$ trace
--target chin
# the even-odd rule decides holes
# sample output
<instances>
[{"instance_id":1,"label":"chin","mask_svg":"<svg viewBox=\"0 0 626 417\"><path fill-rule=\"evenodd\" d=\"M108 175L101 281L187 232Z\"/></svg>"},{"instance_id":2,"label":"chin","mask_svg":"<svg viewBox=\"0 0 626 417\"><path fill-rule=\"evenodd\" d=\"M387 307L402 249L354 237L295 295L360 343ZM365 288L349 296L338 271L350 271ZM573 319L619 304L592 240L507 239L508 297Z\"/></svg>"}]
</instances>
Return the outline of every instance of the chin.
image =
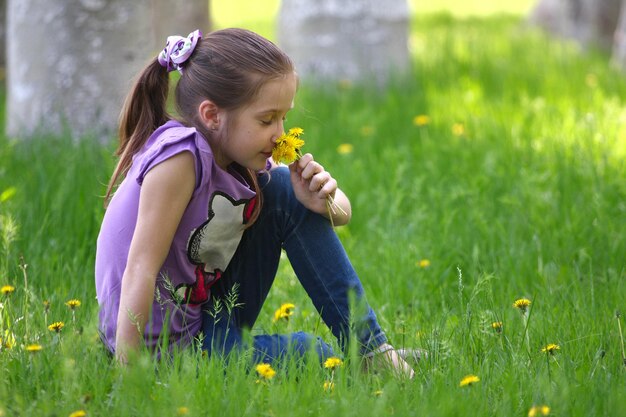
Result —
<instances>
[{"instance_id":1,"label":"chin","mask_svg":"<svg viewBox=\"0 0 626 417\"><path fill-rule=\"evenodd\" d=\"M258 161L260 162L254 161L250 161L244 165L243 164L244 167L254 171L260 171L266 168L267 159L262 160L264 161Z\"/></svg>"}]
</instances>

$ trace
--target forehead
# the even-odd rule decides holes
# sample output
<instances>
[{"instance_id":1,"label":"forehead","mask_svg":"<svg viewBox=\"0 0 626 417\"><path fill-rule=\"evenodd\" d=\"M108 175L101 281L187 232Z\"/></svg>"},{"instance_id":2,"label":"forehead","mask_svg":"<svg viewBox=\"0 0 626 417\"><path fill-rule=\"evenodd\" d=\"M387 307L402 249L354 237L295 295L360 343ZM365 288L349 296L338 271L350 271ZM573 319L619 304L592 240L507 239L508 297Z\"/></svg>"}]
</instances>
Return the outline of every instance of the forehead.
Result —
<instances>
[{"instance_id":1,"label":"forehead","mask_svg":"<svg viewBox=\"0 0 626 417\"><path fill-rule=\"evenodd\" d=\"M255 113L262 112L285 112L292 108L297 86L297 81L294 73L289 75L267 81L259 90L255 100L249 105L249 109Z\"/></svg>"}]
</instances>

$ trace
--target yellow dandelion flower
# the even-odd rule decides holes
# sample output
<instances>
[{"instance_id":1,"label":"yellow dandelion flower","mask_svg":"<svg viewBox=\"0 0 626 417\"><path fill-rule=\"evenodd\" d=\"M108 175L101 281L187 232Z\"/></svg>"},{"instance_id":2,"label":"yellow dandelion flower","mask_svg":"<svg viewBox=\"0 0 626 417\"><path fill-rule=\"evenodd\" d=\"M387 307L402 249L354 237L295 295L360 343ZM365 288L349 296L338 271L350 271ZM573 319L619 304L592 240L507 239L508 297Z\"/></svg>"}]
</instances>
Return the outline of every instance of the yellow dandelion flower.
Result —
<instances>
[{"instance_id":1,"label":"yellow dandelion flower","mask_svg":"<svg viewBox=\"0 0 626 417\"><path fill-rule=\"evenodd\" d=\"M293 136L297 138L299 138L304 132L305 131L301 128L299 127L290 128L287 134L289 136Z\"/></svg>"},{"instance_id":2,"label":"yellow dandelion flower","mask_svg":"<svg viewBox=\"0 0 626 417\"><path fill-rule=\"evenodd\" d=\"M272 159L278 163L282 162L283 163L289 164L300 158L301 155L300 150L305 142L299 138L303 133L303 129L299 128L293 128L289 130L289 132L280 136L276 141L272 154Z\"/></svg>"},{"instance_id":3,"label":"yellow dandelion flower","mask_svg":"<svg viewBox=\"0 0 626 417\"><path fill-rule=\"evenodd\" d=\"M5 285L0 288L0 293L3 295L7 295L12 293L15 291L15 287L11 285Z\"/></svg>"},{"instance_id":4,"label":"yellow dandelion flower","mask_svg":"<svg viewBox=\"0 0 626 417\"><path fill-rule=\"evenodd\" d=\"M60 322L55 322L49 325L48 328L51 331L58 333L62 330L65 324L63 323L65 322L58 321Z\"/></svg>"},{"instance_id":5,"label":"yellow dandelion flower","mask_svg":"<svg viewBox=\"0 0 626 417\"><path fill-rule=\"evenodd\" d=\"M539 406L534 406L529 409L528 413L528 417L545 416L549 415L550 411L550 407L549 407L545 405L541 405Z\"/></svg>"},{"instance_id":6,"label":"yellow dandelion flower","mask_svg":"<svg viewBox=\"0 0 626 417\"><path fill-rule=\"evenodd\" d=\"M330 392L334 391L335 385L335 383L331 381L325 381L323 385L323 388L325 392Z\"/></svg>"},{"instance_id":7,"label":"yellow dandelion flower","mask_svg":"<svg viewBox=\"0 0 626 417\"><path fill-rule=\"evenodd\" d=\"M430 260L426 259L421 259L415 264L421 268L428 268L431 264Z\"/></svg>"},{"instance_id":8,"label":"yellow dandelion flower","mask_svg":"<svg viewBox=\"0 0 626 417\"><path fill-rule=\"evenodd\" d=\"M270 380L274 377L276 373L274 369L272 368L270 364L266 363L262 363L257 365L256 366L256 371L260 377L261 377L266 380Z\"/></svg>"},{"instance_id":9,"label":"yellow dandelion flower","mask_svg":"<svg viewBox=\"0 0 626 417\"><path fill-rule=\"evenodd\" d=\"M491 326L497 333L501 333L503 328L503 324L502 321L496 321L491 324Z\"/></svg>"},{"instance_id":10,"label":"yellow dandelion flower","mask_svg":"<svg viewBox=\"0 0 626 417\"><path fill-rule=\"evenodd\" d=\"M523 313L525 313L528 307L529 307L531 303L530 299L522 298L517 300L513 303L513 307L517 308Z\"/></svg>"},{"instance_id":11,"label":"yellow dandelion flower","mask_svg":"<svg viewBox=\"0 0 626 417\"><path fill-rule=\"evenodd\" d=\"M560 350L560 346L556 344L551 344L553 343L546 345L541 351L548 354L553 355L555 354L557 350Z\"/></svg>"},{"instance_id":12,"label":"yellow dandelion flower","mask_svg":"<svg viewBox=\"0 0 626 417\"><path fill-rule=\"evenodd\" d=\"M188 407L182 406L177 409L176 414L178 416L182 416L187 415L189 414L189 410Z\"/></svg>"},{"instance_id":13,"label":"yellow dandelion flower","mask_svg":"<svg viewBox=\"0 0 626 417\"><path fill-rule=\"evenodd\" d=\"M286 320L290 320L288 318L294 314L295 305L291 303L285 303L280 306L280 308L275 311L273 321L276 322L282 319Z\"/></svg>"},{"instance_id":14,"label":"yellow dandelion flower","mask_svg":"<svg viewBox=\"0 0 626 417\"><path fill-rule=\"evenodd\" d=\"M10 187L6 189L1 193L0 194L0 203L2 203L8 200L14 196L15 195L17 191L16 187Z\"/></svg>"},{"instance_id":15,"label":"yellow dandelion flower","mask_svg":"<svg viewBox=\"0 0 626 417\"><path fill-rule=\"evenodd\" d=\"M352 153L354 149L354 147L352 144L348 143L342 143L344 144L340 144L337 148L337 152L340 154L344 155Z\"/></svg>"},{"instance_id":16,"label":"yellow dandelion flower","mask_svg":"<svg viewBox=\"0 0 626 417\"><path fill-rule=\"evenodd\" d=\"M427 115L422 114L415 116L413 119L413 124L420 127L428 125L430 122L430 117Z\"/></svg>"},{"instance_id":17,"label":"yellow dandelion flower","mask_svg":"<svg viewBox=\"0 0 626 417\"><path fill-rule=\"evenodd\" d=\"M461 123L454 123L452 127L452 133L456 136L463 136L465 133L465 126Z\"/></svg>"},{"instance_id":18,"label":"yellow dandelion flower","mask_svg":"<svg viewBox=\"0 0 626 417\"><path fill-rule=\"evenodd\" d=\"M12 349L15 345L16 343L16 339L14 334L7 329L6 329L4 333L4 337L0 337L0 347L7 349Z\"/></svg>"},{"instance_id":19,"label":"yellow dandelion flower","mask_svg":"<svg viewBox=\"0 0 626 417\"><path fill-rule=\"evenodd\" d=\"M360 132L362 136L369 136L373 134L374 130L371 126L367 126L367 125L360 128Z\"/></svg>"},{"instance_id":20,"label":"yellow dandelion flower","mask_svg":"<svg viewBox=\"0 0 626 417\"><path fill-rule=\"evenodd\" d=\"M64 304L67 306L72 310L73 310L76 308L81 306L81 301L80 301L77 299L72 299L68 301Z\"/></svg>"},{"instance_id":21,"label":"yellow dandelion flower","mask_svg":"<svg viewBox=\"0 0 626 417\"><path fill-rule=\"evenodd\" d=\"M87 416L87 415L86 411L81 409L82 410L73 411L75 412L70 413L68 417L83 417Z\"/></svg>"},{"instance_id":22,"label":"yellow dandelion flower","mask_svg":"<svg viewBox=\"0 0 626 417\"><path fill-rule=\"evenodd\" d=\"M344 79L346 78L339 80L337 83L338 88L341 90L347 90L351 88L352 88L353 83L352 82L350 79Z\"/></svg>"},{"instance_id":23,"label":"yellow dandelion flower","mask_svg":"<svg viewBox=\"0 0 626 417\"><path fill-rule=\"evenodd\" d=\"M41 345L37 344L30 344L25 347L25 351L33 353L40 352L43 348Z\"/></svg>"},{"instance_id":24,"label":"yellow dandelion flower","mask_svg":"<svg viewBox=\"0 0 626 417\"><path fill-rule=\"evenodd\" d=\"M343 365L343 361L340 359L336 357L329 357L324 363L324 367L328 369L334 370L334 369Z\"/></svg>"},{"instance_id":25,"label":"yellow dandelion flower","mask_svg":"<svg viewBox=\"0 0 626 417\"><path fill-rule=\"evenodd\" d=\"M378 390L374 392L373 395L377 397L381 396L383 394L383 390Z\"/></svg>"},{"instance_id":26,"label":"yellow dandelion flower","mask_svg":"<svg viewBox=\"0 0 626 417\"><path fill-rule=\"evenodd\" d=\"M475 375L467 375L461 380L459 385L460 387L471 386L471 385L480 381L479 377Z\"/></svg>"}]
</instances>

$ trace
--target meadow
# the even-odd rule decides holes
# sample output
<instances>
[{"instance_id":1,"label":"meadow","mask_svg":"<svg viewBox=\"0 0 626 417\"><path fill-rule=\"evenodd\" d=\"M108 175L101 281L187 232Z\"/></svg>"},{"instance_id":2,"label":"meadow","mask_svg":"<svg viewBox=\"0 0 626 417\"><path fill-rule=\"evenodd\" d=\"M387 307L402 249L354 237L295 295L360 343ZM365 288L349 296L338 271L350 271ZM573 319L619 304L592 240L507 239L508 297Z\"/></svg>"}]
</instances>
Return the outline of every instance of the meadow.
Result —
<instances>
[{"instance_id":1,"label":"meadow","mask_svg":"<svg viewBox=\"0 0 626 417\"><path fill-rule=\"evenodd\" d=\"M332 371L314 363L285 365L268 381L249 368L246 355L226 363L188 350L158 364L146 354L127 369L113 363L99 342L93 271L95 242L103 212L102 196L114 165L113 146L44 136L21 142L0 135L0 416L302 416L460 416L626 416L626 364L624 344L626 301L626 76L608 65L608 56L600 51L582 51L574 44L549 37L524 23L519 0L510 13L486 14L420 13L413 16L411 30L413 69L409 78L394 80L385 91L346 81L322 87L303 84L286 125L305 128L306 148L331 171L352 200L353 222L337 229L383 327L395 346L427 349L428 358L415 364L416 378L405 382L385 373L367 374L352 351L345 355L343 365ZM306 330L334 342L298 282L286 258L253 333ZM291 319L273 322L274 313L283 303L295 304ZM217 26L229 26L235 14L226 8L215 14ZM269 19L241 23L272 36Z\"/></svg>"}]
</instances>

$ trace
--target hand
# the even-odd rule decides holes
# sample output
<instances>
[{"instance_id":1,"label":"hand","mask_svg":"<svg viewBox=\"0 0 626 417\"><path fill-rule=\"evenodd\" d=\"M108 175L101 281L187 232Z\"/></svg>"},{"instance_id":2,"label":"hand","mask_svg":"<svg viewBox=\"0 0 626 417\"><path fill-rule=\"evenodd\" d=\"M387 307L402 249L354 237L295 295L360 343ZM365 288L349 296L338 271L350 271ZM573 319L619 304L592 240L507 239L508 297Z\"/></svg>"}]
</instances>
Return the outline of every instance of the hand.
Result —
<instances>
[{"instance_id":1,"label":"hand","mask_svg":"<svg viewBox=\"0 0 626 417\"><path fill-rule=\"evenodd\" d=\"M314 160L312 154L306 153L298 160L289 165L291 177L291 182L297 199L307 208L312 211L323 215L328 216L327 203L327 199L329 196L334 198L338 189L337 182L323 166Z\"/></svg>"}]
</instances>

